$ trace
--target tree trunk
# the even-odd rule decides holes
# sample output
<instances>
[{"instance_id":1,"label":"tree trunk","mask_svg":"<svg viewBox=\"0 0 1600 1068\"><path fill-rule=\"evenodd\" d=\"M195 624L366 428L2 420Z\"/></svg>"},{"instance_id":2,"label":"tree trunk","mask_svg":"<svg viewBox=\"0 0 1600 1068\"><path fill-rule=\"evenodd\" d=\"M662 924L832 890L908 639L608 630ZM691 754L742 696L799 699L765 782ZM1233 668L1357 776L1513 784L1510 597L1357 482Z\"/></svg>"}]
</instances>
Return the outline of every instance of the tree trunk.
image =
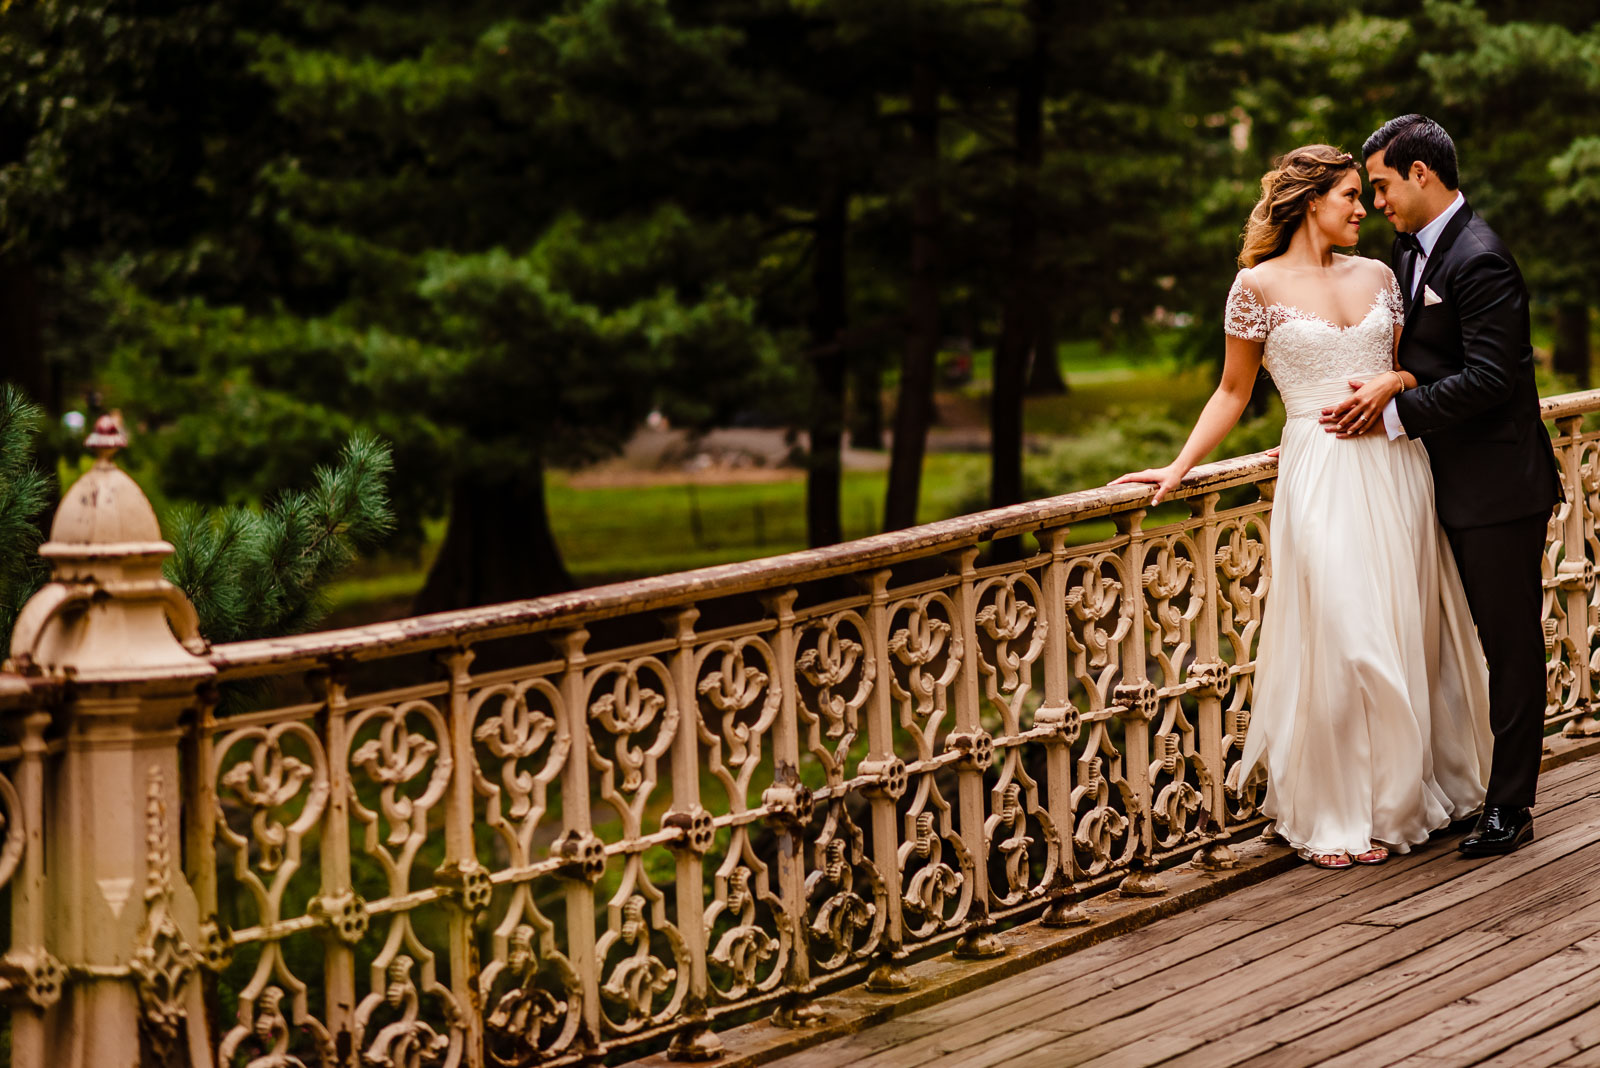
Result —
<instances>
[{"instance_id":1,"label":"tree trunk","mask_svg":"<svg viewBox=\"0 0 1600 1068\"><path fill-rule=\"evenodd\" d=\"M1556 328L1552 364L1555 371L1574 379L1578 388L1587 390L1591 383L1591 371L1590 318L1588 305L1580 301L1569 301L1559 304L1556 311Z\"/></svg>"},{"instance_id":2,"label":"tree trunk","mask_svg":"<svg viewBox=\"0 0 1600 1068\"><path fill-rule=\"evenodd\" d=\"M883 449L884 419L882 399L882 369L876 359L861 358L858 354L851 371L851 401L848 417L848 431L852 448L878 450Z\"/></svg>"},{"instance_id":3,"label":"tree trunk","mask_svg":"<svg viewBox=\"0 0 1600 1068\"><path fill-rule=\"evenodd\" d=\"M413 613L420 614L517 600L570 589L574 584L565 567L550 526L541 466L531 484L476 475L460 475L452 482L449 518L445 537L425 583L413 605Z\"/></svg>"},{"instance_id":4,"label":"tree trunk","mask_svg":"<svg viewBox=\"0 0 1600 1068\"><path fill-rule=\"evenodd\" d=\"M922 49L913 67L911 119L913 167L917 177L912 203L911 273L908 296L908 334L902 362L885 507L885 530L902 529L916 522L927 433L933 418L933 391L940 322L939 296L936 264L940 210L938 178L939 155L938 84L935 68Z\"/></svg>"},{"instance_id":5,"label":"tree trunk","mask_svg":"<svg viewBox=\"0 0 1600 1068\"><path fill-rule=\"evenodd\" d=\"M1036 307L1037 332L1026 393L1030 396L1065 395L1071 390L1061 370L1059 355L1059 339L1057 333L1057 312L1052 294L1046 291L1041 279L1040 299Z\"/></svg>"},{"instance_id":6,"label":"tree trunk","mask_svg":"<svg viewBox=\"0 0 1600 1068\"><path fill-rule=\"evenodd\" d=\"M843 540L841 513L841 454L844 417L847 355L842 334L847 322L846 259L847 195L835 185L827 190L818 217L812 272L814 303L811 319L811 338L813 345L813 379L809 426L810 444L806 493L807 536L810 547L833 544Z\"/></svg>"},{"instance_id":7,"label":"tree trunk","mask_svg":"<svg viewBox=\"0 0 1600 1068\"><path fill-rule=\"evenodd\" d=\"M1023 468L1023 399L1028 376L1028 360L1039 339L1037 310L1041 293L1038 275L1038 178L1042 155L1042 109L1047 42L1046 28L1053 0L1034 0L1028 5L1034 45L1018 76L1015 109L1015 171L1011 207L1009 284L1003 311L1001 334L994 355L990 418L991 442L991 507L1005 507L1024 499Z\"/></svg>"}]
</instances>

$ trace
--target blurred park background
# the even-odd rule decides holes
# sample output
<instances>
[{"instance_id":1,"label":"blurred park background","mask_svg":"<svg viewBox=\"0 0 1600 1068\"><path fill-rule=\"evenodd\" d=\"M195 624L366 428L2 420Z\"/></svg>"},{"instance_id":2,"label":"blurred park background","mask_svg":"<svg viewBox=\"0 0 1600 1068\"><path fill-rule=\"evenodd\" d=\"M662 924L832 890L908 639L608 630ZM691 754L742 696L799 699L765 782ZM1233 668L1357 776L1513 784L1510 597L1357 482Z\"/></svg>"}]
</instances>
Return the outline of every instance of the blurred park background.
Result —
<instances>
[{"instance_id":1,"label":"blurred park background","mask_svg":"<svg viewBox=\"0 0 1600 1068\"><path fill-rule=\"evenodd\" d=\"M1213 0L188 0L8 0L0 13L0 369L19 399L0 438L0 581L28 587L33 541L19 523L48 524L50 497L87 465L81 439L99 411L119 412L133 445L119 458L158 505L197 603L226 575L256 583L210 592L213 636L388 618L788 551L1086 486L1171 457L1214 384L1222 347L1220 315L1243 222L1275 154L1320 140L1354 151L1383 119L1414 110L1436 117L1458 140L1465 193L1513 247L1532 289L1544 391L1589 385L1600 278L1600 19L1591 0L1364 2ZM1267 448L1280 429L1267 383L1225 452ZM298 579L318 604L281 603L270 620L246 618L309 553ZM1387 258L1393 231L1375 214L1364 224L1361 253Z\"/></svg>"}]
</instances>

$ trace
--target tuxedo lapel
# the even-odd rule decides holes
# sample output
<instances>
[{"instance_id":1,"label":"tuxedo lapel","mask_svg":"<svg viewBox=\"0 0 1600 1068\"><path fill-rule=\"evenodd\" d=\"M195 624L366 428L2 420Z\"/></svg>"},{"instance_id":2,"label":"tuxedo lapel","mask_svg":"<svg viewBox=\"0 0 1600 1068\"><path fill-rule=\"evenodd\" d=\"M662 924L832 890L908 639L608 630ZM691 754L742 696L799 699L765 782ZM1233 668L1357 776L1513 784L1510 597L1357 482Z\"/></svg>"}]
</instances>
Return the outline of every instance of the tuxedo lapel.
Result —
<instances>
[{"instance_id":1,"label":"tuxedo lapel","mask_svg":"<svg viewBox=\"0 0 1600 1068\"><path fill-rule=\"evenodd\" d=\"M1425 288L1430 280L1437 272L1439 265L1472 217L1470 203L1464 201L1459 209L1446 224L1428 258L1414 296L1407 309L1406 320L1408 325L1417 308L1424 305ZM1412 266L1408 274L1415 270L1416 257L1412 257ZM1410 279L1407 283L1409 293Z\"/></svg>"}]
</instances>

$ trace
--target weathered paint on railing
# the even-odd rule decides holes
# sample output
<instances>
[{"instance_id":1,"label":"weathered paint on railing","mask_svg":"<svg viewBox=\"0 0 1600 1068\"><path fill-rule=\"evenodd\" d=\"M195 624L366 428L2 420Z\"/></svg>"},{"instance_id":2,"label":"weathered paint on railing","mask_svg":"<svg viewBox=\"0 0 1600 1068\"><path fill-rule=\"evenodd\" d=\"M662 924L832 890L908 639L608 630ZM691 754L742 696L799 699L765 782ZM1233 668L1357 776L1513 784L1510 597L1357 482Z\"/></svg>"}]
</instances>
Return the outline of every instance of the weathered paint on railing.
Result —
<instances>
[{"instance_id":1,"label":"weathered paint on railing","mask_svg":"<svg viewBox=\"0 0 1600 1068\"><path fill-rule=\"evenodd\" d=\"M811 551L468 611L211 649L184 671L124 675L114 696L129 708L113 735L68 659L17 658L30 677L0 677L12 744L0 751L1 877L11 881L12 938L0 979L12 996L16 1063L70 1063L62 1021L106 1017L121 1042L137 1023L146 1049L178 1063L531 1065L592 1059L670 1036L678 1057L714 1057L717 1021L765 1010L782 1026L805 1026L819 985L858 981L888 991L904 985L908 957L945 948L969 958L996 953L995 926L1026 915L1070 925L1081 893L1117 882L1127 893L1162 893L1158 861L1178 853L1226 866L1226 837L1255 821L1260 781L1239 781L1238 748L1248 724L1255 639L1270 581L1268 517L1276 463L1257 455L1197 468L1179 494L1190 514L1148 516L1145 487L1100 488ZM1600 434L1580 430L1600 392L1546 400L1570 499L1553 515L1546 573L1551 724L1600 731L1589 706L1596 651ZM130 827L144 845L125 864L126 944L92 950L55 902L93 891L67 859ZM73 753L98 745L117 751L125 774L144 774L128 812L81 813L69 843ZM983 543L1021 535L1012 559L985 562ZM1079 545L1074 526L1104 517L1114 535ZM188 692L179 729L143 708L174 709L174 692ZM122 594L158 600L166 593L129 586Z\"/></svg>"}]
</instances>

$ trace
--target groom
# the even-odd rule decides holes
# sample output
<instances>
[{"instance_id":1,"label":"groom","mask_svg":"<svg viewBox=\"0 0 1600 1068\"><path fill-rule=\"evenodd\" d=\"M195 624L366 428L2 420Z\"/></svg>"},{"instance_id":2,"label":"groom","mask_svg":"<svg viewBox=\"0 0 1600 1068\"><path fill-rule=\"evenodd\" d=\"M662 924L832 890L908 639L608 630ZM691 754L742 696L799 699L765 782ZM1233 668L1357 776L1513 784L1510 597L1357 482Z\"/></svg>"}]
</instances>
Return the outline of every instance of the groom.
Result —
<instances>
[{"instance_id":1,"label":"groom","mask_svg":"<svg viewBox=\"0 0 1600 1068\"><path fill-rule=\"evenodd\" d=\"M1362 146L1376 209L1384 212L1398 232L1391 261L1406 305L1397 359L1418 385L1398 392L1382 411L1382 422L1390 438L1421 438L1431 458L1439 517L1450 543L1488 663L1493 755L1484 811L1458 848L1470 857L1509 853L1533 838L1531 814L1541 757L1545 700L1545 653L1541 621L1541 563L1550 512L1563 493L1556 461L1539 412L1529 329L1528 294L1513 255L1459 193L1456 146L1438 123L1412 113L1389 120ZM1349 399L1323 418L1330 431L1369 431Z\"/></svg>"}]
</instances>

